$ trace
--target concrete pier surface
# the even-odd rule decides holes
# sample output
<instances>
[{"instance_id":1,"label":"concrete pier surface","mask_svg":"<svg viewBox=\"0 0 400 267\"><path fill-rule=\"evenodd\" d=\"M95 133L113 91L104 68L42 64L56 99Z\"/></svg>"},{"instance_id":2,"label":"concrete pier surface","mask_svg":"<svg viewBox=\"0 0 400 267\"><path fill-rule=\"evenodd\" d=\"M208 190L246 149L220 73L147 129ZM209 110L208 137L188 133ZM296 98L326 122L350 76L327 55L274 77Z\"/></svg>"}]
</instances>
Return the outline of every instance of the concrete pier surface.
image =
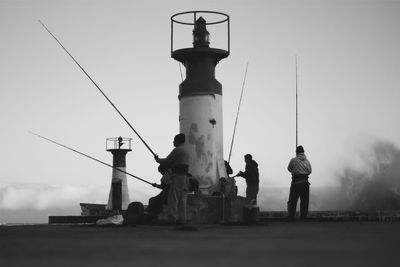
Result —
<instances>
[{"instance_id":1,"label":"concrete pier surface","mask_svg":"<svg viewBox=\"0 0 400 267\"><path fill-rule=\"evenodd\" d=\"M177 230L172 226L105 227L66 225L46 225L0 226L0 266L199 266L316 266L320 267L335 266L399 266L400 222L274 222L267 225L251 226L236 226L202 225L193 231Z\"/></svg>"}]
</instances>

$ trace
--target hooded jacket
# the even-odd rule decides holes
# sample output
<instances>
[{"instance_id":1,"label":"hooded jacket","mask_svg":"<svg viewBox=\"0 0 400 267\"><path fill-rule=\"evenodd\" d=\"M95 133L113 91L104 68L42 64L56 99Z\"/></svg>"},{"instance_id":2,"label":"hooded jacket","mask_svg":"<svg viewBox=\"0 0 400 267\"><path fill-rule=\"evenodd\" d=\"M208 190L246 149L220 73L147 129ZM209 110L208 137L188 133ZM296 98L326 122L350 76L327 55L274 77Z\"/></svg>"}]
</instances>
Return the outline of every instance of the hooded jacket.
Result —
<instances>
[{"instance_id":1,"label":"hooded jacket","mask_svg":"<svg viewBox=\"0 0 400 267\"><path fill-rule=\"evenodd\" d=\"M306 156L304 153L300 153L296 155L296 157L291 159L288 166L288 171L291 172L292 176L292 181L295 182L307 182L308 176L312 173L312 169L311 165Z\"/></svg>"}]
</instances>

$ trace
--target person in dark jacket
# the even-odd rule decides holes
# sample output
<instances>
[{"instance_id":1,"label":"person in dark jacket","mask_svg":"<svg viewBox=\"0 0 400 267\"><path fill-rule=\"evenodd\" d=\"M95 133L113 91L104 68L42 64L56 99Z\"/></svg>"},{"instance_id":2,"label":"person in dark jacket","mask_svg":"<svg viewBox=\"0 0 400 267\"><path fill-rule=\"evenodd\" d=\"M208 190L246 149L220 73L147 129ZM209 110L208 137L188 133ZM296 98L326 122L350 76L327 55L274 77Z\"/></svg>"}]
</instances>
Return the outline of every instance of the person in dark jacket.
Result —
<instances>
[{"instance_id":1,"label":"person in dark jacket","mask_svg":"<svg viewBox=\"0 0 400 267\"><path fill-rule=\"evenodd\" d=\"M259 191L259 178L258 163L252 159L252 155L248 154L247 153L244 157L245 163L246 163L244 172L240 171L236 176L239 176L245 178L247 186L246 191L246 198L250 200L252 204L257 204L257 195Z\"/></svg>"},{"instance_id":2,"label":"person in dark jacket","mask_svg":"<svg viewBox=\"0 0 400 267\"><path fill-rule=\"evenodd\" d=\"M300 197L300 219L305 220L307 216L308 211L309 199L309 188L310 184L308 181L309 176L312 172L312 168L310 163L304 153L304 149L301 145L296 148L296 157L292 158L289 163L288 167L288 171L292 173L292 179L289 196L288 205L288 212L290 220L294 220L298 198Z\"/></svg>"}]
</instances>

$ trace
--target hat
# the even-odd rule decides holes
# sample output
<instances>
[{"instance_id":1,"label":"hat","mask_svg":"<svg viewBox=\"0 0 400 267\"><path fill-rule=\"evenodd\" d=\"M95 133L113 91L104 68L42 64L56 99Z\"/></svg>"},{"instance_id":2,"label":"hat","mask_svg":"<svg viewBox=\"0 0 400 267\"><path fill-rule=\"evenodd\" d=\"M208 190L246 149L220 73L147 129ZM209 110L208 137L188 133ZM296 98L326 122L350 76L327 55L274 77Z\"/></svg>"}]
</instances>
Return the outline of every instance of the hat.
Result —
<instances>
[{"instance_id":1,"label":"hat","mask_svg":"<svg viewBox=\"0 0 400 267\"><path fill-rule=\"evenodd\" d=\"M179 134L178 134L174 137L174 141L178 143L179 144L184 144L185 142L185 134L181 133Z\"/></svg>"},{"instance_id":2,"label":"hat","mask_svg":"<svg viewBox=\"0 0 400 267\"><path fill-rule=\"evenodd\" d=\"M296 150L296 154L303 153L304 153L304 149L301 145L297 147Z\"/></svg>"}]
</instances>

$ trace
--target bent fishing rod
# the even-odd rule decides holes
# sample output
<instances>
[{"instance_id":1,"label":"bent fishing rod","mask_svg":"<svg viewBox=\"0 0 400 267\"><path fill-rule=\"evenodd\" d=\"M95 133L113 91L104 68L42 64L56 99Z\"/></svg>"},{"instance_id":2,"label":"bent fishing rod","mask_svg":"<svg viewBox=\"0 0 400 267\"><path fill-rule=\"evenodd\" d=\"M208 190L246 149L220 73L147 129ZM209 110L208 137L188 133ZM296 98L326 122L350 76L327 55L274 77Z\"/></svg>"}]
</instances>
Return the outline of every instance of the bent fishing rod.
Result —
<instances>
[{"instance_id":1,"label":"bent fishing rod","mask_svg":"<svg viewBox=\"0 0 400 267\"><path fill-rule=\"evenodd\" d=\"M236 130L239 114L240 109L242 100L243 93L245 85L245 83L247 75L248 65L250 63L247 63L245 71L245 73L242 85L241 93L239 102L236 116L233 133L231 143L229 155L228 159L228 163L230 163L230 160L235 136Z\"/></svg>"},{"instance_id":2,"label":"bent fishing rod","mask_svg":"<svg viewBox=\"0 0 400 267\"><path fill-rule=\"evenodd\" d=\"M75 149L69 147L50 139L35 133L30 131L27 131L31 134L48 141L53 143L57 145L65 148L79 154L84 156L95 161L119 171L128 175L134 178L151 185L155 188L154 183L151 183L139 177L122 170L109 164L95 158L79 151Z\"/></svg>"},{"instance_id":3,"label":"bent fishing rod","mask_svg":"<svg viewBox=\"0 0 400 267\"><path fill-rule=\"evenodd\" d=\"M43 22L39 20L39 22L45 29L54 39L63 49L78 66L100 92L107 100L128 125L151 153L155 156L157 155L149 146L139 134L128 121L113 103L106 95L97 84L90 76L85 70L72 55L63 45L49 29L45 26Z\"/></svg>"},{"instance_id":4,"label":"bent fishing rod","mask_svg":"<svg viewBox=\"0 0 400 267\"><path fill-rule=\"evenodd\" d=\"M298 145L298 71L297 54L295 57L295 76L296 80L295 82L295 86L296 94L295 92L296 108L296 118L295 116L296 124L296 139L295 137L296 149Z\"/></svg>"},{"instance_id":5,"label":"bent fishing rod","mask_svg":"<svg viewBox=\"0 0 400 267\"><path fill-rule=\"evenodd\" d=\"M181 64L182 63L178 62L180 73L182 83L184 81L182 71Z\"/></svg>"}]
</instances>

